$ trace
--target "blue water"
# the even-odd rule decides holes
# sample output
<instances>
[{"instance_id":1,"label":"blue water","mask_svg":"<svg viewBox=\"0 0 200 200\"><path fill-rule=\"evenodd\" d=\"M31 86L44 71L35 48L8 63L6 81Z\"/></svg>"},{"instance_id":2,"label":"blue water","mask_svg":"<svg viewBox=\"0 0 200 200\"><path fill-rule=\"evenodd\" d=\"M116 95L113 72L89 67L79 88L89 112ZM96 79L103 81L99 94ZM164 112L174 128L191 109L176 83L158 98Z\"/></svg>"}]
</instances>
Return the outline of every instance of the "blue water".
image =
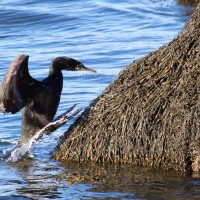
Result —
<instances>
[{"instance_id":1,"label":"blue water","mask_svg":"<svg viewBox=\"0 0 200 200\"><path fill-rule=\"evenodd\" d=\"M110 0L75 0L71 1L57 0L21 0L17 1L11 0L1 0L0 5L0 79L1 81L12 60L21 53L30 55L29 66L31 75L35 78L42 79L47 76L50 61L57 56L68 56L80 60L85 66L97 70L98 74L90 74L86 72L64 72L64 85L58 115L75 103L79 103L80 107L86 107L90 101L97 97L117 75L121 69L129 64L134 60L143 56L169 42L180 32L193 8L179 5L173 0L164 1L142 0L126 0L122 1ZM35 145L25 159L26 164L17 164L0 161L0 199L119 199L194 199L200 197L200 177L198 173L191 176L179 176L172 174L156 172L149 172L144 178L144 172L135 177L135 171L127 175L122 169L108 170L103 166L94 167L109 173L97 183L88 182L84 183L69 184L65 179L56 177L66 171L72 171L77 167L81 171L86 170L85 166L66 166L51 159L51 153L56 145L58 139L68 127L71 121L49 137L45 137ZM20 136L21 124L21 112L14 115L0 113L0 151L10 148L15 144ZM123 171L124 176L120 176L117 170Z\"/></svg>"}]
</instances>

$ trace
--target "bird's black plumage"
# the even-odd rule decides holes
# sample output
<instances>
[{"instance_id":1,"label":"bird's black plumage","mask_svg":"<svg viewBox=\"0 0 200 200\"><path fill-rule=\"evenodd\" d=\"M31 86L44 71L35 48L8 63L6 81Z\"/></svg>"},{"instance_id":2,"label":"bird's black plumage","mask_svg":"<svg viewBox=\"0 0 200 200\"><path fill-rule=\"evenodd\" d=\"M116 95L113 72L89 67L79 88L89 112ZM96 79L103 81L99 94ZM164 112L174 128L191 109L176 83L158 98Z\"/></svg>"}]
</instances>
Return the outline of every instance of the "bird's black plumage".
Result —
<instances>
[{"instance_id":1,"label":"bird's black plumage","mask_svg":"<svg viewBox=\"0 0 200 200\"><path fill-rule=\"evenodd\" d=\"M63 79L62 70L66 70L75 71L81 70L93 72L95 73L97 71L87 68L77 60L67 57L58 57L52 60L50 68L48 77L40 81L36 80L29 74L28 65L28 60L29 56L25 55L20 55L12 62L10 67L7 72L0 86L0 109L4 112L10 112L14 114L24 107L22 111L22 127L21 142L25 141L39 129L43 128L47 124L52 121L56 113L60 100L60 96L62 91L63 83Z\"/></svg>"}]
</instances>

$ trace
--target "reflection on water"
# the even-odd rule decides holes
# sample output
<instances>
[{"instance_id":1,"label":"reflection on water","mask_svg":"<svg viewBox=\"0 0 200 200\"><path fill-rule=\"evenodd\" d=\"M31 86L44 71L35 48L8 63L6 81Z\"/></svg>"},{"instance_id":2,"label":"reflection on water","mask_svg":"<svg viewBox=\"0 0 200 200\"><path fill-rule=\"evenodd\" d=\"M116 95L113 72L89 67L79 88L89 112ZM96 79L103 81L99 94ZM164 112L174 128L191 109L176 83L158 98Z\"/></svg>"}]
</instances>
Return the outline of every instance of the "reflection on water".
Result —
<instances>
[{"instance_id":1,"label":"reflection on water","mask_svg":"<svg viewBox=\"0 0 200 200\"><path fill-rule=\"evenodd\" d=\"M58 111L59 115L77 102L82 107L87 106L90 101L97 97L116 76L123 67L128 65L135 59L141 57L167 43L175 37L184 25L193 8L181 6L174 0L162 0L158 1L150 0L123 1L105 0L86 1L81 0L67 1L63 0L45 1L33 0L25 1L4 0L0 2L0 67L1 71L0 76L1 81L12 60L18 55L22 53L30 55L29 64L30 73L35 78L40 80L47 76L50 62L54 57L63 55L76 58L86 66L98 71L96 75L79 72L64 72L64 86ZM51 153L56 145L57 141L70 124L68 123L50 136L46 136L35 144L24 160L15 163L0 161L0 199L130 199L197 199L200 195L200 178L198 173L191 176L179 175L174 172L164 172L160 170L147 170L124 165L120 166L106 166L90 164L86 165L69 163L64 165L51 159ZM19 139L21 127L21 112L14 115L5 115L0 112L0 152L11 148ZM73 180L68 180L70 172ZM86 178L80 181L81 176Z\"/></svg>"},{"instance_id":2,"label":"reflection on water","mask_svg":"<svg viewBox=\"0 0 200 200\"><path fill-rule=\"evenodd\" d=\"M144 168L135 167L130 165L103 165L91 163L84 164L66 163L62 166L58 163L52 161L49 163L45 162L41 164L37 163L33 160L28 160L26 164L22 162L15 166L17 169L23 171L23 176L22 177L24 181L17 180L17 183L22 185L17 190L19 196L25 196L30 198L37 199L41 197L45 198L54 199L60 198L67 199L100 199L104 198L113 199L187 199L198 198L200 190L200 174L193 174L193 176L182 175L173 171L174 172L168 172L160 170L148 170ZM78 176L74 178L74 182L70 183L64 174L66 173L77 174L90 178L83 181L79 181ZM25 180L27 184L23 184Z\"/></svg>"}]
</instances>

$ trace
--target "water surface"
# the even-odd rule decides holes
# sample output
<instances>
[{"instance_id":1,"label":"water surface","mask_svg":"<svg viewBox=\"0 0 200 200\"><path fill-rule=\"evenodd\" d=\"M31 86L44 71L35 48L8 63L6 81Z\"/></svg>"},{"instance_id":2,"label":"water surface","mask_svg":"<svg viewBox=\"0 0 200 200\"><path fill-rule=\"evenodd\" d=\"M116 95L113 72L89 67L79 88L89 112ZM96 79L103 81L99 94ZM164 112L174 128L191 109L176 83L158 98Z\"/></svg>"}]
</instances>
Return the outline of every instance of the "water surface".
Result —
<instances>
[{"instance_id":1,"label":"water surface","mask_svg":"<svg viewBox=\"0 0 200 200\"><path fill-rule=\"evenodd\" d=\"M30 0L26 1L2 0L0 4L0 77L1 81L12 60L18 55L22 53L30 55L29 68L32 76L40 80L47 76L50 62L55 56L68 56L79 60L88 67L98 71L96 75L85 72L64 72L64 86L60 105L58 111L58 115L75 103L79 103L81 107L85 107L104 90L107 85L112 82L122 68L126 66L136 59L141 57L167 43L173 39L181 30L188 18L188 14L192 11L191 7L183 6L172 0L167 1L139 0L134 1L128 0L123 1L107 0L75 0L71 1L57 0ZM105 166L89 164L83 165L69 163L64 165L51 159L51 153L55 147L58 139L72 122L71 121L49 137L45 137L37 143L23 161L15 163L0 161L0 199L196 199L200 198L200 181L198 173L188 176L178 175L174 173L134 168L129 166ZM21 125L21 112L14 115L0 113L0 152L15 145L20 135ZM82 175L86 174L92 178L84 181L70 182L65 175L69 173Z\"/></svg>"}]
</instances>

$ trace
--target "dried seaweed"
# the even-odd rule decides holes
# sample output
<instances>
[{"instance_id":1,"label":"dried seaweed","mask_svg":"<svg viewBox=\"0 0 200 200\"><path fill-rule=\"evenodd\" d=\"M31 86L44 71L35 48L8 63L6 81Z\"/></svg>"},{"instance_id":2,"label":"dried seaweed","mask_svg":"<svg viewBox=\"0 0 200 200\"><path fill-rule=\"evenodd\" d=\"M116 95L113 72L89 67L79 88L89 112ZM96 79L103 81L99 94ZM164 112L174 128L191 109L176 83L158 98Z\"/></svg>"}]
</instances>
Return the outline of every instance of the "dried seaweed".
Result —
<instances>
[{"instance_id":1,"label":"dried seaweed","mask_svg":"<svg viewBox=\"0 0 200 200\"><path fill-rule=\"evenodd\" d=\"M200 23L200 4L198 4L196 11L192 14L191 18L182 31L173 41L131 64L120 73L113 83L108 86L102 94L93 101L90 105L68 130L60 141L53 155L54 159L63 160L104 162L126 162L149 167L159 167L184 171L200 169L198 163L194 168L194 164L199 162L195 159L199 157L200 127L199 118L200 120Z\"/></svg>"}]
</instances>

